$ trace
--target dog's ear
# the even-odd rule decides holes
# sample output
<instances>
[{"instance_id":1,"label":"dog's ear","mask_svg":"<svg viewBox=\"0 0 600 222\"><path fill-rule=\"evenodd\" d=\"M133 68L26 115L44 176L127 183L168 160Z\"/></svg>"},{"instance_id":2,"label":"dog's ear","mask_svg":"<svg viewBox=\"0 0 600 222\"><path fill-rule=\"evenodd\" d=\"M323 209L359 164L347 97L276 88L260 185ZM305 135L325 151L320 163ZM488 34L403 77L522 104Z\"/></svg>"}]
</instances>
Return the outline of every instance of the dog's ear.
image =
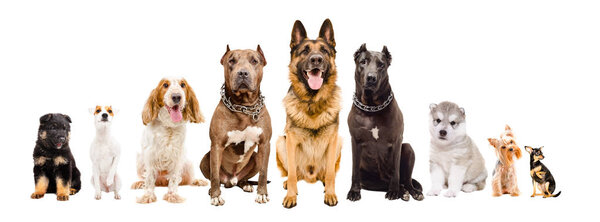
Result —
<instances>
[{"instance_id":1,"label":"dog's ear","mask_svg":"<svg viewBox=\"0 0 600 222\"><path fill-rule=\"evenodd\" d=\"M335 43L333 27L331 21L328 19L326 19L323 23L320 29L319 36L321 38L327 42L327 43L333 47L335 47L336 43Z\"/></svg>"},{"instance_id":2,"label":"dog's ear","mask_svg":"<svg viewBox=\"0 0 600 222\"><path fill-rule=\"evenodd\" d=\"M307 34L305 29L301 21L297 20L296 20L294 24L291 36L291 39L290 48L294 49L297 45L299 45L306 37L307 39Z\"/></svg>"},{"instance_id":3,"label":"dog's ear","mask_svg":"<svg viewBox=\"0 0 600 222\"><path fill-rule=\"evenodd\" d=\"M510 126L507 124L505 126L505 130L512 130Z\"/></svg>"},{"instance_id":4,"label":"dog's ear","mask_svg":"<svg viewBox=\"0 0 600 222\"><path fill-rule=\"evenodd\" d=\"M497 147L499 143L499 140L498 140L494 138L488 138L489 144L493 146L493 147Z\"/></svg>"},{"instance_id":5,"label":"dog's ear","mask_svg":"<svg viewBox=\"0 0 600 222\"><path fill-rule=\"evenodd\" d=\"M192 123L201 123L205 121L200 109L198 100L193 90L190 85L184 80L182 81L185 83L185 87L186 99L187 99L185 108L183 112L184 118Z\"/></svg>"},{"instance_id":6,"label":"dog's ear","mask_svg":"<svg viewBox=\"0 0 600 222\"><path fill-rule=\"evenodd\" d=\"M226 51L222 57L220 61L220 62L223 66L225 63L224 63L229 51L230 51L229 45L227 43Z\"/></svg>"},{"instance_id":7,"label":"dog's ear","mask_svg":"<svg viewBox=\"0 0 600 222\"><path fill-rule=\"evenodd\" d=\"M72 121L70 117L70 116L64 114L60 114L69 122L67 123L72 123Z\"/></svg>"},{"instance_id":8,"label":"dog's ear","mask_svg":"<svg viewBox=\"0 0 600 222\"><path fill-rule=\"evenodd\" d=\"M545 146L543 146L542 146L538 148L541 152L544 147Z\"/></svg>"},{"instance_id":9,"label":"dog's ear","mask_svg":"<svg viewBox=\"0 0 600 222\"><path fill-rule=\"evenodd\" d=\"M527 152L531 154L533 150L532 151L532 147L528 146L526 146L524 147Z\"/></svg>"},{"instance_id":10,"label":"dog's ear","mask_svg":"<svg viewBox=\"0 0 600 222\"><path fill-rule=\"evenodd\" d=\"M437 107L437 104L433 103L432 103L429 105L430 111L434 111Z\"/></svg>"},{"instance_id":11,"label":"dog's ear","mask_svg":"<svg viewBox=\"0 0 600 222\"><path fill-rule=\"evenodd\" d=\"M111 109L113 113L113 115L117 115L120 111L120 109L113 108L112 106L109 106Z\"/></svg>"},{"instance_id":12,"label":"dog's ear","mask_svg":"<svg viewBox=\"0 0 600 222\"><path fill-rule=\"evenodd\" d=\"M384 46L382 50L383 57L387 63L388 66L391 65L392 57L390 53L387 48L387 46Z\"/></svg>"},{"instance_id":13,"label":"dog's ear","mask_svg":"<svg viewBox=\"0 0 600 222\"><path fill-rule=\"evenodd\" d=\"M517 148L515 150L514 148L514 153L517 159L520 159L522 157L522 153L520 148L518 146L514 146Z\"/></svg>"},{"instance_id":14,"label":"dog's ear","mask_svg":"<svg viewBox=\"0 0 600 222\"><path fill-rule=\"evenodd\" d=\"M261 45L257 45L257 49L256 50L258 53L259 54L262 65L265 66L267 65L267 62L263 52L260 46Z\"/></svg>"},{"instance_id":15,"label":"dog's ear","mask_svg":"<svg viewBox=\"0 0 600 222\"><path fill-rule=\"evenodd\" d=\"M459 109L462 115L466 115L465 110L463 107L459 107Z\"/></svg>"},{"instance_id":16,"label":"dog's ear","mask_svg":"<svg viewBox=\"0 0 600 222\"><path fill-rule=\"evenodd\" d=\"M46 114L42 116L41 116L39 120L41 124L42 123L45 123L49 121L53 118L53 114Z\"/></svg>"},{"instance_id":17,"label":"dog's ear","mask_svg":"<svg viewBox=\"0 0 600 222\"><path fill-rule=\"evenodd\" d=\"M360 56L360 54L367 51L366 43L363 43L360 47L354 54L354 61L357 62L358 62L358 60Z\"/></svg>"},{"instance_id":18,"label":"dog's ear","mask_svg":"<svg viewBox=\"0 0 600 222\"><path fill-rule=\"evenodd\" d=\"M143 124L146 125L148 124L158 117L158 114L160 109L159 102L160 96L159 94L164 81L160 81L157 87L151 91L150 95L147 100L145 104L142 112L142 116Z\"/></svg>"},{"instance_id":19,"label":"dog's ear","mask_svg":"<svg viewBox=\"0 0 600 222\"><path fill-rule=\"evenodd\" d=\"M88 112L93 115L94 115L95 111L96 111L96 107L90 107L89 109L88 107Z\"/></svg>"}]
</instances>

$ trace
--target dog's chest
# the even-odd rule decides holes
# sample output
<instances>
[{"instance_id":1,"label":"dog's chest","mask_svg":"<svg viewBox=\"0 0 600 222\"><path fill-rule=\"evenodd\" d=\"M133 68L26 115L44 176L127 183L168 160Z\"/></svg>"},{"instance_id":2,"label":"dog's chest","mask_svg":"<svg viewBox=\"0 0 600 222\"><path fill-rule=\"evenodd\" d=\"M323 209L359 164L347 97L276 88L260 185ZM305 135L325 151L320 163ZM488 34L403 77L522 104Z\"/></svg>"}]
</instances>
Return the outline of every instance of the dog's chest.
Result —
<instances>
[{"instance_id":1,"label":"dog's chest","mask_svg":"<svg viewBox=\"0 0 600 222\"><path fill-rule=\"evenodd\" d=\"M260 137L263 132L262 128L255 126L249 126L242 130L232 130L227 132L227 141L225 145L226 149L231 153L238 158L236 162L242 162L246 158L251 155L245 155L251 151L258 145L260 141Z\"/></svg>"}]
</instances>

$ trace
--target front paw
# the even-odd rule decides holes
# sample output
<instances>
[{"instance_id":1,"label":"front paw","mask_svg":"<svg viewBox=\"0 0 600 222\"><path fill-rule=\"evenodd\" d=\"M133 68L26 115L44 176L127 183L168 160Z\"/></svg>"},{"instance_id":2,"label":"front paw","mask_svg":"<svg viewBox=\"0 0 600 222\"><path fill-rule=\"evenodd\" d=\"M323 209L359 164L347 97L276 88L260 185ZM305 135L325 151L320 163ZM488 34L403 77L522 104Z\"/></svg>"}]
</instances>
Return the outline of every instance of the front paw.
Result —
<instances>
[{"instance_id":1,"label":"front paw","mask_svg":"<svg viewBox=\"0 0 600 222\"><path fill-rule=\"evenodd\" d=\"M224 199L222 199L220 195L216 197L212 197L211 200L211 205L216 206L220 206L224 205L225 202Z\"/></svg>"},{"instance_id":2,"label":"front paw","mask_svg":"<svg viewBox=\"0 0 600 222\"><path fill-rule=\"evenodd\" d=\"M141 197L137 198L136 202L138 203L145 204L156 202L156 195L153 193L149 193L151 194L145 194Z\"/></svg>"},{"instance_id":3,"label":"front paw","mask_svg":"<svg viewBox=\"0 0 600 222\"><path fill-rule=\"evenodd\" d=\"M69 195L67 194L58 194L57 196L57 200L60 201L68 201L69 199Z\"/></svg>"},{"instance_id":4,"label":"front paw","mask_svg":"<svg viewBox=\"0 0 600 222\"><path fill-rule=\"evenodd\" d=\"M356 191L352 190L350 190L347 195L347 199L351 201L357 201L361 199L361 195L360 190Z\"/></svg>"},{"instance_id":5,"label":"front paw","mask_svg":"<svg viewBox=\"0 0 600 222\"><path fill-rule=\"evenodd\" d=\"M458 193L458 191L451 190L447 190L444 195L445 197L452 198L456 197Z\"/></svg>"},{"instance_id":6,"label":"front paw","mask_svg":"<svg viewBox=\"0 0 600 222\"><path fill-rule=\"evenodd\" d=\"M440 194L441 190L442 189L432 189L426 194L429 196L438 196Z\"/></svg>"},{"instance_id":7,"label":"front paw","mask_svg":"<svg viewBox=\"0 0 600 222\"><path fill-rule=\"evenodd\" d=\"M253 186L249 184L244 184L246 185L242 186L242 190L246 192L252 193L253 191Z\"/></svg>"},{"instance_id":8,"label":"front paw","mask_svg":"<svg viewBox=\"0 0 600 222\"><path fill-rule=\"evenodd\" d=\"M121 198L120 194L116 193L114 195L114 199L116 200L120 200Z\"/></svg>"},{"instance_id":9,"label":"front paw","mask_svg":"<svg viewBox=\"0 0 600 222\"><path fill-rule=\"evenodd\" d=\"M262 204L266 203L270 201L270 199L269 199L267 194L257 194L255 201L260 204Z\"/></svg>"},{"instance_id":10,"label":"front paw","mask_svg":"<svg viewBox=\"0 0 600 222\"><path fill-rule=\"evenodd\" d=\"M336 194L328 194L326 193L325 195L324 202L326 205L331 206L336 206L338 202Z\"/></svg>"},{"instance_id":11,"label":"front paw","mask_svg":"<svg viewBox=\"0 0 600 222\"><path fill-rule=\"evenodd\" d=\"M163 196L163 200L164 200L170 203L181 203L185 201L185 198L184 198L179 195L175 193L168 193Z\"/></svg>"},{"instance_id":12,"label":"front paw","mask_svg":"<svg viewBox=\"0 0 600 222\"><path fill-rule=\"evenodd\" d=\"M101 193L97 192L97 194L96 192L94 197L96 200L100 200L101 198Z\"/></svg>"},{"instance_id":13,"label":"front paw","mask_svg":"<svg viewBox=\"0 0 600 222\"><path fill-rule=\"evenodd\" d=\"M43 198L45 194L43 193L34 193L32 194L31 195L31 199L39 199Z\"/></svg>"},{"instance_id":14,"label":"front paw","mask_svg":"<svg viewBox=\"0 0 600 222\"><path fill-rule=\"evenodd\" d=\"M296 206L297 204L297 197L296 195L290 196L289 195L284 198L283 203L282 203L285 208L291 208Z\"/></svg>"},{"instance_id":15,"label":"front paw","mask_svg":"<svg viewBox=\"0 0 600 222\"><path fill-rule=\"evenodd\" d=\"M385 198L389 200L395 200L399 199L402 195L402 192L401 192L397 190L389 190L391 191L387 191L385 195Z\"/></svg>"}]
</instances>

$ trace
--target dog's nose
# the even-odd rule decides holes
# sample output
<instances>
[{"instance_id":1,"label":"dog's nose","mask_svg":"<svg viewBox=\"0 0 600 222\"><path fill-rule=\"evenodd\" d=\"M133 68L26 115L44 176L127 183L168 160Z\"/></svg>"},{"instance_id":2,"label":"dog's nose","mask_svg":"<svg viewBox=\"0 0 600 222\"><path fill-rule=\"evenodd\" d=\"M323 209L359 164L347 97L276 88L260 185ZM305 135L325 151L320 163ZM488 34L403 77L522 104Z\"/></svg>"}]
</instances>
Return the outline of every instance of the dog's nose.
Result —
<instances>
[{"instance_id":1,"label":"dog's nose","mask_svg":"<svg viewBox=\"0 0 600 222\"><path fill-rule=\"evenodd\" d=\"M172 94L171 98L174 103L178 104L181 100L182 97L181 94L177 93L173 93L175 94Z\"/></svg>"},{"instance_id":2,"label":"dog's nose","mask_svg":"<svg viewBox=\"0 0 600 222\"><path fill-rule=\"evenodd\" d=\"M108 114L104 113L102 114L102 118L106 119L108 116Z\"/></svg>"},{"instance_id":3,"label":"dog's nose","mask_svg":"<svg viewBox=\"0 0 600 222\"><path fill-rule=\"evenodd\" d=\"M447 135L447 131L445 130L440 130L439 132L440 136L446 136Z\"/></svg>"},{"instance_id":4,"label":"dog's nose","mask_svg":"<svg viewBox=\"0 0 600 222\"><path fill-rule=\"evenodd\" d=\"M58 140L60 143L64 143L66 139L66 138L61 136L61 137L58 138Z\"/></svg>"},{"instance_id":5,"label":"dog's nose","mask_svg":"<svg viewBox=\"0 0 600 222\"><path fill-rule=\"evenodd\" d=\"M375 83L377 80L377 78L375 74L369 73L368 75L367 73L367 77L366 79L367 83Z\"/></svg>"},{"instance_id":6,"label":"dog's nose","mask_svg":"<svg viewBox=\"0 0 600 222\"><path fill-rule=\"evenodd\" d=\"M248 78L249 74L249 72L244 70L240 71L236 74L238 74L238 77L247 78Z\"/></svg>"},{"instance_id":7,"label":"dog's nose","mask_svg":"<svg viewBox=\"0 0 600 222\"><path fill-rule=\"evenodd\" d=\"M310 63L314 65L320 65L323 61L323 57L321 55L317 54L310 56L309 59Z\"/></svg>"}]
</instances>

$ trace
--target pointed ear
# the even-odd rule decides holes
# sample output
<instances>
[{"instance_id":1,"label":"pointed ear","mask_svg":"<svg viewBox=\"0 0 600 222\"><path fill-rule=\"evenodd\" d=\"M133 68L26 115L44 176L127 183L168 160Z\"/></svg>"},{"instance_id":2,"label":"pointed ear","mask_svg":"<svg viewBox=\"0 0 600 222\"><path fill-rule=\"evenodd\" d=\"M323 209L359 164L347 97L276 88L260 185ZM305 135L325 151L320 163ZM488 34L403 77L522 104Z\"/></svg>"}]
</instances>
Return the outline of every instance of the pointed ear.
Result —
<instances>
[{"instance_id":1,"label":"pointed ear","mask_svg":"<svg viewBox=\"0 0 600 222\"><path fill-rule=\"evenodd\" d=\"M499 141L497 139L493 138L488 138L488 140L489 144L493 146L493 147L497 147L499 143Z\"/></svg>"},{"instance_id":2,"label":"pointed ear","mask_svg":"<svg viewBox=\"0 0 600 222\"><path fill-rule=\"evenodd\" d=\"M162 85L163 81L160 81L158 86L154 89L151 92L144 107L142 112L142 116L143 124L146 125L153 121L153 120L157 118L160 109L159 104L159 96L160 88Z\"/></svg>"},{"instance_id":3,"label":"pointed ear","mask_svg":"<svg viewBox=\"0 0 600 222\"><path fill-rule=\"evenodd\" d=\"M538 148L540 151L544 148L544 146L540 146L542 147Z\"/></svg>"},{"instance_id":4,"label":"pointed ear","mask_svg":"<svg viewBox=\"0 0 600 222\"><path fill-rule=\"evenodd\" d=\"M257 49L256 50L258 53L260 57L261 62L263 65L264 66L268 65L267 64L267 62L263 52L260 46L261 45L257 45Z\"/></svg>"},{"instance_id":5,"label":"pointed ear","mask_svg":"<svg viewBox=\"0 0 600 222\"><path fill-rule=\"evenodd\" d=\"M227 55L230 50L229 46L227 43L226 51L222 57L220 61L220 62L223 66Z\"/></svg>"},{"instance_id":6,"label":"pointed ear","mask_svg":"<svg viewBox=\"0 0 600 222\"><path fill-rule=\"evenodd\" d=\"M511 128L508 124L505 126L505 130L511 130Z\"/></svg>"},{"instance_id":7,"label":"pointed ear","mask_svg":"<svg viewBox=\"0 0 600 222\"><path fill-rule=\"evenodd\" d=\"M528 146L526 146L524 147L527 152L530 153L532 152L532 147Z\"/></svg>"},{"instance_id":8,"label":"pointed ear","mask_svg":"<svg viewBox=\"0 0 600 222\"><path fill-rule=\"evenodd\" d=\"M329 44L333 47L335 47L336 43L335 43L333 27L331 21L328 19L326 19L323 23L320 30L319 35L319 37L326 41Z\"/></svg>"},{"instance_id":9,"label":"pointed ear","mask_svg":"<svg viewBox=\"0 0 600 222\"><path fill-rule=\"evenodd\" d=\"M70 116L63 114L61 115L70 123L72 123L72 121L70 117Z\"/></svg>"},{"instance_id":10,"label":"pointed ear","mask_svg":"<svg viewBox=\"0 0 600 222\"><path fill-rule=\"evenodd\" d=\"M437 104L433 103L432 103L429 105L430 111L434 111L437 107Z\"/></svg>"},{"instance_id":11,"label":"pointed ear","mask_svg":"<svg viewBox=\"0 0 600 222\"><path fill-rule=\"evenodd\" d=\"M44 123L49 121L53 118L53 114L46 114L42 116L41 116L39 120L41 122L39 123Z\"/></svg>"},{"instance_id":12,"label":"pointed ear","mask_svg":"<svg viewBox=\"0 0 600 222\"><path fill-rule=\"evenodd\" d=\"M204 122L204 118L201 112L197 98L193 90L189 84L183 80L186 84L186 86L185 91L187 100L186 102L186 106L183 112L184 118L192 123L200 123Z\"/></svg>"},{"instance_id":13,"label":"pointed ear","mask_svg":"<svg viewBox=\"0 0 600 222\"><path fill-rule=\"evenodd\" d=\"M297 20L296 20L294 24L291 36L291 39L290 48L294 48L298 45L306 38L307 38L307 34L305 29L301 21Z\"/></svg>"},{"instance_id":14,"label":"pointed ear","mask_svg":"<svg viewBox=\"0 0 600 222\"><path fill-rule=\"evenodd\" d=\"M383 53L384 58L386 61L388 66L391 65L392 57L390 53L387 48L387 46L384 46L382 50L382 55Z\"/></svg>"},{"instance_id":15,"label":"pointed ear","mask_svg":"<svg viewBox=\"0 0 600 222\"><path fill-rule=\"evenodd\" d=\"M367 51L366 43L363 43L360 47L354 54L354 58L355 62L358 62L358 58L360 57L360 54Z\"/></svg>"},{"instance_id":16,"label":"pointed ear","mask_svg":"<svg viewBox=\"0 0 600 222\"><path fill-rule=\"evenodd\" d=\"M463 107L460 107L459 110L461 111L462 115L466 115L465 110Z\"/></svg>"}]
</instances>

